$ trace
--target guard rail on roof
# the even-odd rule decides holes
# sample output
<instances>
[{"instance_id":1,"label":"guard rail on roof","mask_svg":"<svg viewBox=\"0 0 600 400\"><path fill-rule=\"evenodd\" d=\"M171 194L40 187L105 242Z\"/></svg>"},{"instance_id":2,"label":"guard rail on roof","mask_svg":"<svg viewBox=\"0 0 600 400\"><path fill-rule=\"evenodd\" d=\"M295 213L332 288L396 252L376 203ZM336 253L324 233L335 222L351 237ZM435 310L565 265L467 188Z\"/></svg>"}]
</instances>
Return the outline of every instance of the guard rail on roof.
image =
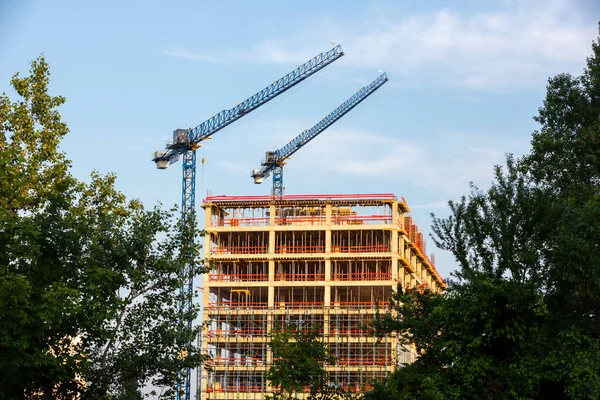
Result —
<instances>
[{"instance_id":1,"label":"guard rail on roof","mask_svg":"<svg viewBox=\"0 0 600 400\"><path fill-rule=\"evenodd\" d=\"M313 194L291 195L284 195L280 200L286 201L319 200L323 201L330 200L397 200L396 195L392 193L378 193L374 194ZM219 195L215 196L210 196L203 199L203 203L206 204L212 202L268 202L273 200L273 196L238 196Z\"/></svg>"}]
</instances>

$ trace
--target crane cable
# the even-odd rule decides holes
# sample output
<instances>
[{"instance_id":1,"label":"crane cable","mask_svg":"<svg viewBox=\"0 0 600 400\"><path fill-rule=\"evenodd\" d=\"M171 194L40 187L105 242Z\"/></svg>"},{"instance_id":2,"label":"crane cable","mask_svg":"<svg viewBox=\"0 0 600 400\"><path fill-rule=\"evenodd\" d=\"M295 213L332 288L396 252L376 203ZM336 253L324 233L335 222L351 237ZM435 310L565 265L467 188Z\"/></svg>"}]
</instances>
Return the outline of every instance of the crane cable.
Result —
<instances>
[{"instance_id":1,"label":"crane cable","mask_svg":"<svg viewBox=\"0 0 600 400\"><path fill-rule=\"evenodd\" d=\"M206 150L205 147L202 147L201 169L201 196L204 196L204 186L205 158L205 154Z\"/></svg>"}]
</instances>

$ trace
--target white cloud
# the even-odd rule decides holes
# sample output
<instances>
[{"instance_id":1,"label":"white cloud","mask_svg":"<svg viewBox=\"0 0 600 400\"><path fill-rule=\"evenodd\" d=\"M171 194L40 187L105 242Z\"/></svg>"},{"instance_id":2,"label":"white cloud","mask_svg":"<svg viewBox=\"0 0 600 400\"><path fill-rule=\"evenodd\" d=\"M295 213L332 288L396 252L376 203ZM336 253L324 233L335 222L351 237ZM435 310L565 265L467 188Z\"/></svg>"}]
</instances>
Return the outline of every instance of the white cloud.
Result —
<instances>
[{"instance_id":1,"label":"white cloud","mask_svg":"<svg viewBox=\"0 0 600 400\"><path fill-rule=\"evenodd\" d=\"M543 3L532 1L507 2L501 10L468 14L455 9L446 9L395 19L390 15L377 24L346 23L342 21L326 24L316 23L295 36L266 40L250 49L212 56L180 50L168 52L172 55L204 62L230 62L270 64L293 64L304 61L327 48L323 39L337 36L346 53L344 65L357 68L382 69L396 75L407 75L414 79L448 83L476 89L493 89L518 88L529 85L537 85L558 71L579 72L596 34L596 21L587 21L573 1L556 0Z\"/></svg>"},{"instance_id":2,"label":"white cloud","mask_svg":"<svg viewBox=\"0 0 600 400\"><path fill-rule=\"evenodd\" d=\"M540 76L544 78L560 69L579 68L588 53L596 31L594 23L583 24L582 17L573 12L577 9L571 2L561 1L547 2L542 8L538 2L515 2L507 9L490 13L467 14L452 10L443 10L407 18L385 28L368 32L356 40L351 40L348 47L348 57L356 62L373 68L388 64L391 71L406 74L422 72L435 80L439 79L474 88L527 85L531 79Z\"/></svg>"},{"instance_id":3,"label":"white cloud","mask_svg":"<svg viewBox=\"0 0 600 400\"><path fill-rule=\"evenodd\" d=\"M174 48L164 51L165 54L176 57L200 62L205 62L219 64L225 62L226 58L191 52L187 50L178 48Z\"/></svg>"},{"instance_id":4,"label":"white cloud","mask_svg":"<svg viewBox=\"0 0 600 400\"><path fill-rule=\"evenodd\" d=\"M504 156L505 153L503 151L496 149L485 148L481 148L469 147L468 150L474 153L482 153L480 154L486 155L493 159L498 159Z\"/></svg>"},{"instance_id":5,"label":"white cloud","mask_svg":"<svg viewBox=\"0 0 600 400\"><path fill-rule=\"evenodd\" d=\"M446 132L436 138L434 143L420 137L399 138L355 129L341 128L334 131L325 138L315 139L316 146L307 146L295 161L295 168L308 168L312 165L319 165L320 170L343 175L387 180L411 184L415 186L434 190L446 197L463 193L467 190L469 182L486 185L493 180L493 165L504 163L505 157L502 151L486 147L492 141L489 136L478 134L471 135ZM515 141L511 142L506 135L492 135L503 138L502 146L516 151L524 149L528 144ZM480 147L468 147L474 144Z\"/></svg>"},{"instance_id":6,"label":"white cloud","mask_svg":"<svg viewBox=\"0 0 600 400\"><path fill-rule=\"evenodd\" d=\"M447 208L448 206L448 201L441 201L437 202L423 204L409 205L410 209L413 210L420 209L429 210L434 209Z\"/></svg>"}]
</instances>

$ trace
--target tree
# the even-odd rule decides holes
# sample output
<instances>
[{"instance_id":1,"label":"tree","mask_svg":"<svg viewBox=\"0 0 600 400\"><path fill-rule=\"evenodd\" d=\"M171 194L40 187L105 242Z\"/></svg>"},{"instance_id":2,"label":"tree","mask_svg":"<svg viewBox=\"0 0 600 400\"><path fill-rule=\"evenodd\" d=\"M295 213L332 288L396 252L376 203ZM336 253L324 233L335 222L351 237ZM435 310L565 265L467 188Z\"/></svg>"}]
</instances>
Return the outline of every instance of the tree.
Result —
<instances>
[{"instance_id":1,"label":"tree","mask_svg":"<svg viewBox=\"0 0 600 400\"><path fill-rule=\"evenodd\" d=\"M546 98L535 120L541 125L539 131L533 132L532 151L523 160L524 167L531 175L536 184L552 193L559 212L555 221L558 227L554 241L563 251L549 251L549 263L555 266L548 277L547 293L553 312L558 317L556 323L566 326L576 325L599 336L600 330L600 259L597 251L600 237L596 227L600 209L600 39L592 45L593 53L587 60L587 65L581 77L574 77L569 74L560 74L549 80Z\"/></svg>"},{"instance_id":2,"label":"tree","mask_svg":"<svg viewBox=\"0 0 600 400\"><path fill-rule=\"evenodd\" d=\"M391 307L396 314L389 313L374 321L375 331L381 333L397 332L401 341L406 345L413 344L419 356L414 364L399 368L391 380L402 385L379 384L366 398L494 399L515 398L533 398L539 387L538 344L543 337L540 330L547 311L539 292L540 270L543 260L533 243L543 230L535 231L538 219L546 208L545 199L527 185L510 157L506 174L499 167L496 172L496 181L486 193L473 188L471 195L456 203L451 202L452 215L446 220L434 219L434 230L438 246L453 252L460 266L454 281L450 281L447 292L443 294L398 289L391 300Z\"/></svg>"},{"instance_id":3,"label":"tree","mask_svg":"<svg viewBox=\"0 0 600 400\"><path fill-rule=\"evenodd\" d=\"M282 399L280 400L291 399L298 394L308 391L310 399L330 400L344 398L351 398L351 395L346 394L342 389L331 382L326 366L335 364L335 358L331 354L329 344L322 340L322 333L317 326L305 329L288 326L284 327L279 324L274 327L269 345L273 353L274 360L266 375L272 386L278 390L272 397L266 397L273 400Z\"/></svg>"},{"instance_id":4,"label":"tree","mask_svg":"<svg viewBox=\"0 0 600 400\"><path fill-rule=\"evenodd\" d=\"M540 124L540 129L532 134L532 152L525 157L524 163L538 184L566 197L585 200L591 194L597 194L600 187L600 121L597 117L600 113L600 40L592 43L593 54L587 60L587 65L582 75L577 77L564 73L549 79L546 97L543 104L534 120Z\"/></svg>"},{"instance_id":5,"label":"tree","mask_svg":"<svg viewBox=\"0 0 600 400\"><path fill-rule=\"evenodd\" d=\"M87 329L90 363L85 371L85 376L91 383L85 394L91 398L101 398L109 392L119 398L141 398L140 389L150 380L153 385L169 389L162 394L170 398L178 380L178 374L187 366L194 368L204 360L197 347L187 345L196 335L199 327L189 330L179 322L196 318L198 307L182 315L179 310L179 289L184 281L180 273L183 262L180 250L188 240L187 234L199 235L197 229L192 232L178 232L168 221L173 220L171 212L155 209L146 212L137 202L131 202L126 207L127 218L122 226L115 229L115 222L110 218L98 227L99 237L92 236L88 247L98 249L89 254L90 258L84 261L87 272L83 284L88 289L82 299L86 307L85 314L99 318ZM201 265L192 266L192 273L197 274L202 272ZM100 221L101 217L88 214L92 221ZM156 236L164 236L163 240L158 241ZM96 209L86 204L85 209Z\"/></svg>"},{"instance_id":6,"label":"tree","mask_svg":"<svg viewBox=\"0 0 600 400\"><path fill-rule=\"evenodd\" d=\"M365 399L597 399L600 395L600 229L597 222L600 214L600 39L592 45L593 53L581 78L563 74L549 80L547 95L536 119L542 127L533 134L531 152L520 160L509 156L505 167L496 167L495 180L486 192L473 187L471 193L457 202L449 202L451 215L446 219L433 218L434 241L440 248L451 251L460 265L444 294L397 291L392 298L392 312L373 322L378 334L397 332L402 341L415 344L419 356L415 363L400 368L366 395Z\"/></svg>"},{"instance_id":7,"label":"tree","mask_svg":"<svg viewBox=\"0 0 600 400\"><path fill-rule=\"evenodd\" d=\"M198 366L203 360L197 348L187 345L197 332L177 322L197 315L197 308L182 316L178 313L179 289L185 277L181 276L181 248L199 230L186 228L173 218L173 213L156 207L147 211L139 201L129 201L114 187L116 176L102 176L94 172L90 183L79 182L70 173L71 162L57 148L68 130L57 109L66 99L49 95L49 67L42 55L32 62L29 77L13 76L11 83L19 99L13 102L5 93L0 98L0 320L0 398L73 398L77 393L89 398L142 398L141 389L149 383L168 388L162 395L171 398L182 368ZM186 251L197 259L200 249L196 246ZM194 274L203 272L202 264L192 265Z\"/></svg>"},{"instance_id":8,"label":"tree","mask_svg":"<svg viewBox=\"0 0 600 400\"><path fill-rule=\"evenodd\" d=\"M523 170L530 175L537 186L548 192L555 206L554 222L555 228L545 249L547 270L544 292L544 298L549 310L549 330L548 341L551 348L547 361L553 368L545 379L559 387L564 387L564 391L570 398L596 398L600 392L600 302L600 235L597 222L600 215L600 37L592 46L592 53L581 76L575 77L568 74L560 74L549 80L546 98L535 119L540 125L540 130L533 133L532 150L523 160Z\"/></svg>"}]
</instances>

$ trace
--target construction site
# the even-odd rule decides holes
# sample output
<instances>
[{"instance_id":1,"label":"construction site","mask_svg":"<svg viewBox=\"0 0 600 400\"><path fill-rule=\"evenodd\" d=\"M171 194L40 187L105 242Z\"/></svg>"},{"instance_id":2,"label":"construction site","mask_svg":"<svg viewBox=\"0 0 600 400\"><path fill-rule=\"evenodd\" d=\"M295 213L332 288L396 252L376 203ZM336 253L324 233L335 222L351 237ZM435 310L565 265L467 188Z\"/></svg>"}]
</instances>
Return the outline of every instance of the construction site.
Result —
<instances>
[{"instance_id":1,"label":"construction site","mask_svg":"<svg viewBox=\"0 0 600 400\"><path fill-rule=\"evenodd\" d=\"M383 378L399 364L412 362L415 356L413 349L403 347L395 337L389 336L379 339L373 336L368 327L378 309L383 312L389 308L389 298L398 285L408 288L428 288L433 291L443 291L445 284L426 251L423 235L412 221L406 202L392 194L291 195L274 198L270 196L208 196L203 203L206 221L205 258L211 269L204 283L204 321L208 321L202 337L203 352L210 355L209 370L203 369L198 383L202 399L262 399L274 390L264 376L274 360L269 348L270 332L276 324L303 329L318 328L337 361L335 366L328 367L331 383L350 392L364 391L375 380Z\"/></svg>"},{"instance_id":2,"label":"construction site","mask_svg":"<svg viewBox=\"0 0 600 400\"><path fill-rule=\"evenodd\" d=\"M283 180L284 166L294 154L373 94L389 80L384 71L375 80L360 89L312 127L303 131L279 149L267 151L260 167L250 172L255 184L260 184L272 174L272 190L269 196L208 196L202 203L205 214L204 262L211 269L204 281L203 316L204 326L199 342L205 355L211 356L204 369L197 369L196 399L261 399L275 390L266 379L266 374L274 360L268 344L274 327L291 328L298 330L317 329L336 360L335 366L327 367L331 384L348 392L361 392L402 364L414 361L416 353L409 347L403 347L396 337L376 338L368 328L376 313L389 311L389 299L397 287L443 291L445 284L427 254L423 235L413 221L406 201L391 194L286 195ZM220 112L194 128L176 129L163 150L156 151L151 158L162 170L182 159L182 224L193 230L195 213L196 151L202 142L344 56L340 44L327 51L319 54L234 107ZM189 267L196 262L190 253L181 269L181 276L186 282L181 288L180 311L191 310L194 277ZM191 399L191 369L185 368L178 398ZM184 322L191 329L193 323L189 319Z\"/></svg>"}]
</instances>

